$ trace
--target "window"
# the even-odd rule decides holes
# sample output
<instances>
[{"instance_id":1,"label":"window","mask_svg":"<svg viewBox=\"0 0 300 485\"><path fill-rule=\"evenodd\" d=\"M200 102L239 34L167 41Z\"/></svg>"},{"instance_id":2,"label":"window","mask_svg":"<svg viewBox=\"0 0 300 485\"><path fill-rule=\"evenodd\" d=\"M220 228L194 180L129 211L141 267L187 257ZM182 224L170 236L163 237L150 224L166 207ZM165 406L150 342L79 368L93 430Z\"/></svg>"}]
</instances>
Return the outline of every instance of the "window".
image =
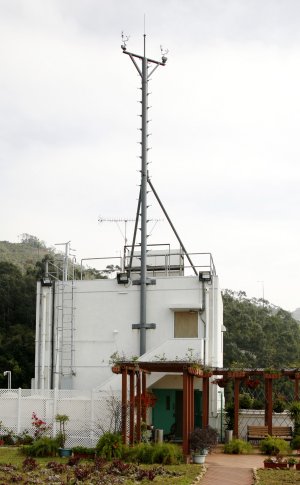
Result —
<instances>
[{"instance_id":1,"label":"window","mask_svg":"<svg viewBox=\"0 0 300 485\"><path fill-rule=\"evenodd\" d=\"M181 312L174 312L174 338L198 338L198 313L190 311L185 311Z\"/></svg>"}]
</instances>

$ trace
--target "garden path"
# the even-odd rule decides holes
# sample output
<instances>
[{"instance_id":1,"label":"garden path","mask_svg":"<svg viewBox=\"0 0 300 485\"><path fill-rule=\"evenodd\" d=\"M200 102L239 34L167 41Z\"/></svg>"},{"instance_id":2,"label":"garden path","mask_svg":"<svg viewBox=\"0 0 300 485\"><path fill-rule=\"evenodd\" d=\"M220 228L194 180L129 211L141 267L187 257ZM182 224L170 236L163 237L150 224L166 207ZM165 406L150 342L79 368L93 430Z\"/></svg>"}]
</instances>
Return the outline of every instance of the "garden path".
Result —
<instances>
[{"instance_id":1,"label":"garden path","mask_svg":"<svg viewBox=\"0 0 300 485\"><path fill-rule=\"evenodd\" d=\"M206 463L207 471L202 480L199 481L199 485L253 485L254 481L253 472L253 468L263 468L263 461L265 457L257 454L247 455L230 455L222 453L218 450L206 457Z\"/></svg>"}]
</instances>

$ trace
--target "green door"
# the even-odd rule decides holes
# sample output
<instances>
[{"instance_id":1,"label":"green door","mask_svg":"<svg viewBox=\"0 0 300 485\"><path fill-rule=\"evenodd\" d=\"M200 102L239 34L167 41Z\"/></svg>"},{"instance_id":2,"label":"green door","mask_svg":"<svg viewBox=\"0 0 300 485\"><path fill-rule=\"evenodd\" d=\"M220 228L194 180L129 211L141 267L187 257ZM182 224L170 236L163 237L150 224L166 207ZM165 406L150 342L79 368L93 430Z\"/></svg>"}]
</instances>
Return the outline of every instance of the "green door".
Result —
<instances>
[{"instance_id":1,"label":"green door","mask_svg":"<svg viewBox=\"0 0 300 485\"><path fill-rule=\"evenodd\" d=\"M164 435L175 435L175 438L180 439L182 438L182 426L183 404L183 390L167 389L152 389L157 399L156 403L152 411L152 423L156 429L164 429ZM202 392L198 390L194 390L195 422L195 427L202 427Z\"/></svg>"},{"instance_id":2,"label":"green door","mask_svg":"<svg viewBox=\"0 0 300 485\"><path fill-rule=\"evenodd\" d=\"M152 389L157 399L154 407L152 411L152 423L156 429L164 429L164 434L167 434L171 433L171 428L175 420L175 391L171 389Z\"/></svg>"}]
</instances>

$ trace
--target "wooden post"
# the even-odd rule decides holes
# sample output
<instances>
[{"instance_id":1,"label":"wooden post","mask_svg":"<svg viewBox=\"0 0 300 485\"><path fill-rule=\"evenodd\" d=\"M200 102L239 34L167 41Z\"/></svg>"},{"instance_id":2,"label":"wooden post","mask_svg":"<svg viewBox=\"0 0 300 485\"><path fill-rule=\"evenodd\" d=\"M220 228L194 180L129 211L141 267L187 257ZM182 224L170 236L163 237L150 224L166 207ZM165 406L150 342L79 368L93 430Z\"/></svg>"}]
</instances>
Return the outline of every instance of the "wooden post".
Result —
<instances>
[{"instance_id":1,"label":"wooden post","mask_svg":"<svg viewBox=\"0 0 300 485\"><path fill-rule=\"evenodd\" d=\"M295 401L299 401L299 378L295 377L294 392L294 397Z\"/></svg>"},{"instance_id":2,"label":"wooden post","mask_svg":"<svg viewBox=\"0 0 300 485\"><path fill-rule=\"evenodd\" d=\"M268 424L268 379L265 378L264 382L265 392L265 416L264 425L267 426Z\"/></svg>"},{"instance_id":3,"label":"wooden post","mask_svg":"<svg viewBox=\"0 0 300 485\"><path fill-rule=\"evenodd\" d=\"M146 373L142 371L142 394L145 398L146 394ZM142 406L142 421L145 422L146 422L147 409L145 401Z\"/></svg>"},{"instance_id":4,"label":"wooden post","mask_svg":"<svg viewBox=\"0 0 300 485\"><path fill-rule=\"evenodd\" d=\"M195 415L194 396L194 378L191 374L190 379L190 385L191 391L190 389L191 399L191 416L189 433L194 430L194 419Z\"/></svg>"},{"instance_id":5,"label":"wooden post","mask_svg":"<svg viewBox=\"0 0 300 485\"><path fill-rule=\"evenodd\" d=\"M134 391L134 381L135 375L134 371L131 371L130 374L130 415L129 436L129 440L130 444L134 444L134 410L135 406Z\"/></svg>"},{"instance_id":6,"label":"wooden post","mask_svg":"<svg viewBox=\"0 0 300 485\"><path fill-rule=\"evenodd\" d=\"M266 379L267 383L267 409L266 424L268 427L268 434L271 435L272 435L272 414L273 410L272 395L272 378L268 378Z\"/></svg>"},{"instance_id":7,"label":"wooden post","mask_svg":"<svg viewBox=\"0 0 300 485\"><path fill-rule=\"evenodd\" d=\"M189 402L188 381L188 376L187 371L185 368L183 371L183 453L186 457L189 453L189 441L188 430L189 410Z\"/></svg>"},{"instance_id":8,"label":"wooden post","mask_svg":"<svg viewBox=\"0 0 300 485\"><path fill-rule=\"evenodd\" d=\"M239 396L240 378L234 378L234 425L233 436L238 439L239 431Z\"/></svg>"},{"instance_id":9,"label":"wooden post","mask_svg":"<svg viewBox=\"0 0 300 485\"><path fill-rule=\"evenodd\" d=\"M128 443L127 442L127 369L125 366L122 370L122 408L121 412L122 418L122 439L124 444Z\"/></svg>"},{"instance_id":10,"label":"wooden post","mask_svg":"<svg viewBox=\"0 0 300 485\"><path fill-rule=\"evenodd\" d=\"M208 426L209 422L209 378L207 377L203 377L202 383L202 388L203 392L202 397L202 428L204 428Z\"/></svg>"},{"instance_id":11,"label":"wooden post","mask_svg":"<svg viewBox=\"0 0 300 485\"><path fill-rule=\"evenodd\" d=\"M138 443L141 441L141 376L140 369L137 373L137 394L136 398L137 404L137 414L136 433L136 439Z\"/></svg>"}]
</instances>

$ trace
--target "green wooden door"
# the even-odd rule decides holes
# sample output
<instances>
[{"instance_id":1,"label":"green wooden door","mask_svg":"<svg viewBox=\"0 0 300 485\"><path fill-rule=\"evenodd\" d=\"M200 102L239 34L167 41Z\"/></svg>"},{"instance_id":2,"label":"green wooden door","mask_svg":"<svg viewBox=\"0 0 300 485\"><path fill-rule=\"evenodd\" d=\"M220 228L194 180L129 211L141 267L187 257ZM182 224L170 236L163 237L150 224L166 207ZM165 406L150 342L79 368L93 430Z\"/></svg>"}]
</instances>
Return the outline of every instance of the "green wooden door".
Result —
<instances>
[{"instance_id":1,"label":"green wooden door","mask_svg":"<svg viewBox=\"0 0 300 485\"><path fill-rule=\"evenodd\" d=\"M152 411L152 423L156 429L164 429L164 435L170 434L174 434L177 439L182 438L182 425L183 403L183 390L167 389L152 389L157 398L156 403ZM195 420L195 427L202 427L202 392L198 390L194 390Z\"/></svg>"}]
</instances>

